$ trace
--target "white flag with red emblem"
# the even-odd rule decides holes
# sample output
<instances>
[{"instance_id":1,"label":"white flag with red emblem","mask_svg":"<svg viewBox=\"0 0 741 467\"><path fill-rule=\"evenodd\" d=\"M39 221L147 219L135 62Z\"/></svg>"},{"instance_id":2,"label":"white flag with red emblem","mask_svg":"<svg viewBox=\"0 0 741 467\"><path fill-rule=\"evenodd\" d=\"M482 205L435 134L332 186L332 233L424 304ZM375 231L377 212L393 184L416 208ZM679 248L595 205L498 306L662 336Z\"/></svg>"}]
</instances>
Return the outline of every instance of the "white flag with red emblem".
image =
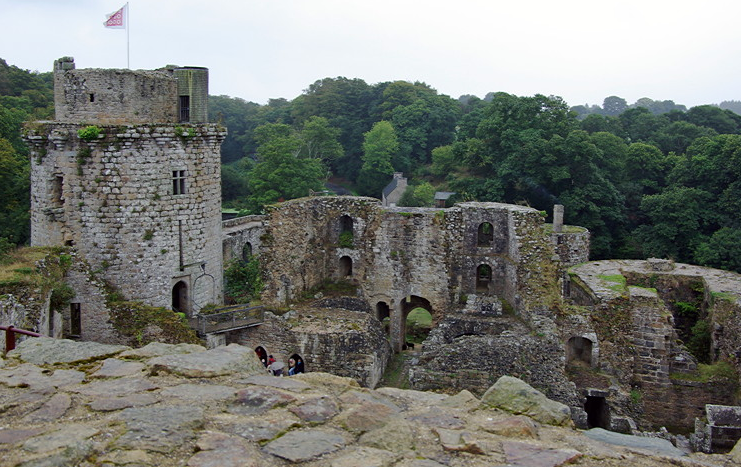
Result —
<instances>
[{"instance_id":1,"label":"white flag with red emblem","mask_svg":"<svg viewBox=\"0 0 741 467\"><path fill-rule=\"evenodd\" d=\"M126 29L127 17L127 9L128 3L118 10L106 16L106 20L103 25L107 28L122 29Z\"/></svg>"}]
</instances>

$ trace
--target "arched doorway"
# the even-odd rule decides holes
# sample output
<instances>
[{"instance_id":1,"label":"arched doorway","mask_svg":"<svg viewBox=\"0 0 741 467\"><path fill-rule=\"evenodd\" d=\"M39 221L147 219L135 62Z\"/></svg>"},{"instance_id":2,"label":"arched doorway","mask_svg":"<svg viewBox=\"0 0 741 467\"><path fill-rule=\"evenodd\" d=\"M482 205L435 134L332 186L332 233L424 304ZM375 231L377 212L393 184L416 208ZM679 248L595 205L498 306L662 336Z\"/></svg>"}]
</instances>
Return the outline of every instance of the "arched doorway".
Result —
<instances>
[{"instance_id":1,"label":"arched doorway","mask_svg":"<svg viewBox=\"0 0 741 467\"><path fill-rule=\"evenodd\" d=\"M190 311L189 306L188 287L186 283L181 280L176 283L173 287L172 292L172 298L171 307L173 311L181 313L185 313L188 317Z\"/></svg>"},{"instance_id":2,"label":"arched doorway","mask_svg":"<svg viewBox=\"0 0 741 467\"><path fill-rule=\"evenodd\" d=\"M492 279L492 267L486 264L482 264L477 267L476 274L476 292L482 293L486 293L490 292L490 288Z\"/></svg>"},{"instance_id":3,"label":"arched doorway","mask_svg":"<svg viewBox=\"0 0 741 467\"><path fill-rule=\"evenodd\" d=\"M339 272L341 278L352 276L352 259L348 256L342 256L339 261Z\"/></svg>"},{"instance_id":4,"label":"arched doorway","mask_svg":"<svg viewBox=\"0 0 741 467\"><path fill-rule=\"evenodd\" d=\"M397 351L401 350L407 342L407 319L411 312L419 308L425 310L430 316L429 322L432 327L432 312L433 310L429 301L422 297L411 295L402 301L401 305L402 312L400 317L399 330L398 334L395 334L396 342L392 342L392 347Z\"/></svg>"},{"instance_id":5,"label":"arched doorway","mask_svg":"<svg viewBox=\"0 0 741 467\"><path fill-rule=\"evenodd\" d=\"M305 373L305 363L302 357L298 354L294 353L289 359L289 368L288 373L289 375L296 374ZM291 359L293 362L293 371L291 371Z\"/></svg>"},{"instance_id":6,"label":"arched doorway","mask_svg":"<svg viewBox=\"0 0 741 467\"><path fill-rule=\"evenodd\" d=\"M252 244L250 242L246 242L242 249L242 258L244 261L248 261L251 259L253 252L252 248Z\"/></svg>"},{"instance_id":7,"label":"arched doorway","mask_svg":"<svg viewBox=\"0 0 741 467\"><path fill-rule=\"evenodd\" d=\"M491 246L493 242L493 227L491 223L487 222L484 222L479 225L477 232L477 246Z\"/></svg>"},{"instance_id":8,"label":"arched doorway","mask_svg":"<svg viewBox=\"0 0 741 467\"><path fill-rule=\"evenodd\" d=\"M406 329L405 340L407 345L412 344L420 344L427 338L432 327L432 315L426 308L418 307L410 311L406 318Z\"/></svg>"}]
</instances>

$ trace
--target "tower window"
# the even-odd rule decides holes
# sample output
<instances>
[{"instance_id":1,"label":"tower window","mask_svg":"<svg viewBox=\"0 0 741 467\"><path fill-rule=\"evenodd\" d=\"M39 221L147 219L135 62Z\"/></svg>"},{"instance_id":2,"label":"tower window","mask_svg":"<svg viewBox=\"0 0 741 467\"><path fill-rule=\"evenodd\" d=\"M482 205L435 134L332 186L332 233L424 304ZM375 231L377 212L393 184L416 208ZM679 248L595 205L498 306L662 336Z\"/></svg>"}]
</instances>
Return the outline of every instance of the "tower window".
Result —
<instances>
[{"instance_id":1,"label":"tower window","mask_svg":"<svg viewBox=\"0 0 741 467\"><path fill-rule=\"evenodd\" d=\"M90 93L89 96L89 100L91 103L95 102L95 95L94 93Z\"/></svg>"},{"instance_id":2,"label":"tower window","mask_svg":"<svg viewBox=\"0 0 741 467\"><path fill-rule=\"evenodd\" d=\"M172 175L173 195L181 195L186 193L186 187L185 183L186 179L186 170L176 170L172 171Z\"/></svg>"},{"instance_id":3,"label":"tower window","mask_svg":"<svg viewBox=\"0 0 741 467\"><path fill-rule=\"evenodd\" d=\"M70 337L81 337L81 327L82 322L81 315L81 307L80 303L70 303Z\"/></svg>"},{"instance_id":4,"label":"tower window","mask_svg":"<svg viewBox=\"0 0 741 467\"><path fill-rule=\"evenodd\" d=\"M180 122L190 122L190 96L179 96L179 118Z\"/></svg>"}]
</instances>

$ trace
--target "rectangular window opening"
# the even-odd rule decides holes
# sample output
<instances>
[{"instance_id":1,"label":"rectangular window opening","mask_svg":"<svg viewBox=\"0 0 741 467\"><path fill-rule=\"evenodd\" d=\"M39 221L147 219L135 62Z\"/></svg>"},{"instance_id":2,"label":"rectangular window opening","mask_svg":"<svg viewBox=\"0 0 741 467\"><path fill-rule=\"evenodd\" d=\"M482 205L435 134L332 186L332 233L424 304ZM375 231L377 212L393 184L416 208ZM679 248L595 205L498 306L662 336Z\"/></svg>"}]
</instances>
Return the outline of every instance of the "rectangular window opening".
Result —
<instances>
[{"instance_id":1,"label":"rectangular window opening","mask_svg":"<svg viewBox=\"0 0 741 467\"><path fill-rule=\"evenodd\" d=\"M89 95L89 99L91 103L95 102L95 95L94 93L90 93Z\"/></svg>"},{"instance_id":2,"label":"rectangular window opening","mask_svg":"<svg viewBox=\"0 0 741 467\"><path fill-rule=\"evenodd\" d=\"M190 122L190 96L179 96L179 109L180 107L179 116L179 122Z\"/></svg>"},{"instance_id":3,"label":"rectangular window opening","mask_svg":"<svg viewBox=\"0 0 741 467\"><path fill-rule=\"evenodd\" d=\"M60 175L57 175L52 182L52 200L53 204L57 206L61 206L64 204L63 191L64 178Z\"/></svg>"},{"instance_id":4,"label":"rectangular window opening","mask_svg":"<svg viewBox=\"0 0 741 467\"><path fill-rule=\"evenodd\" d=\"M186 193L186 187L185 183L186 177L186 170L176 170L172 171L172 175L173 195L181 195Z\"/></svg>"},{"instance_id":5,"label":"rectangular window opening","mask_svg":"<svg viewBox=\"0 0 741 467\"><path fill-rule=\"evenodd\" d=\"M81 307L80 303L70 303L70 337L81 337Z\"/></svg>"}]
</instances>

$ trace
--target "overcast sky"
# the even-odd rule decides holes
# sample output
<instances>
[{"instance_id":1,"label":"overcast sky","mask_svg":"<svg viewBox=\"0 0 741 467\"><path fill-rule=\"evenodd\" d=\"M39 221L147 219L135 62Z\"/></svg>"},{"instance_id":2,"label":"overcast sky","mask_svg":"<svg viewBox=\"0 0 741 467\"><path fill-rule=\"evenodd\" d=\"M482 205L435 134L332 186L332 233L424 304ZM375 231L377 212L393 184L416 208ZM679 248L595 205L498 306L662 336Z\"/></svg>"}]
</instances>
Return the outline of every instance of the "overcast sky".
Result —
<instances>
[{"instance_id":1,"label":"overcast sky","mask_svg":"<svg viewBox=\"0 0 741 467\"><path fill-rule=\"evenodd\" d=\"M684 0L445 0L130 0L130 68L154 69L169 64L209 67L211 94L223 94L263 104L270 98L295 98L314 81L327 77L361 78L370 84L394 80L423 81L444 94L456 98L463 94L482 96L493 90L524 96L538 93L563 97L570 105L601 104L605 96L619 95L631 103L639 98L668 99L689 106L741 99L741 0L688 1ZM55 58L73 55L78 68L126 68L127 31L103 28L104 17L124 5L123 0L0 0L0 58L23 69L50 71Z\"/></svg>"}]
</instances>

